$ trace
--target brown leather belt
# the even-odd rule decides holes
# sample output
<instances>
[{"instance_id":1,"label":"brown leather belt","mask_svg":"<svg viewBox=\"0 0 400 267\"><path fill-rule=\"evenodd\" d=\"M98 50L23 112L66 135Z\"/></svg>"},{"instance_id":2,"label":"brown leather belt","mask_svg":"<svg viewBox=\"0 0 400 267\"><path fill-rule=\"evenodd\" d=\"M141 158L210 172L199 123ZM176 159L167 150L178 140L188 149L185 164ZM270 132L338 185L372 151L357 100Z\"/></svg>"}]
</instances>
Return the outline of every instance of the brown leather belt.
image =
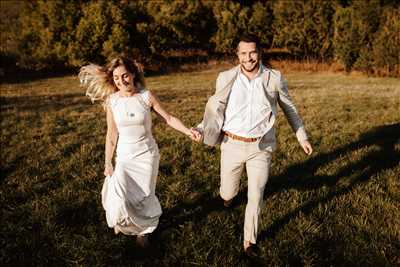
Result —
<instances>
[{"instance_id":1,"label":"brown leather belt","mask_svg":"<svg viewBox=\"0 0 400 267\"><path fill-rule=\"evenodd\" d=\"M249 138L238 136L226 131L224 131L224 135L225 135L235 140L237 140L245 142L254 142L260 139L258 138Z\"/></svg>"}]
</instances>

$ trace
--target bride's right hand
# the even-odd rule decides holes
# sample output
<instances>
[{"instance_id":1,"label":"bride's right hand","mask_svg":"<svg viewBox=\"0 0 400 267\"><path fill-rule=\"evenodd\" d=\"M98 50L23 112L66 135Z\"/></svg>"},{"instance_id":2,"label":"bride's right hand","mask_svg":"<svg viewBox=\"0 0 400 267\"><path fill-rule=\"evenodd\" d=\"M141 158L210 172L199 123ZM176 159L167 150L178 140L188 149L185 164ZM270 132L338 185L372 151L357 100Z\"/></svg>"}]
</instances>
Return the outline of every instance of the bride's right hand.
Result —
<instances>
[{"instance_id":1,"label":"bride's right hand","mask_svg":"<svg viewBox=\"0 0 400 267\"><path fill-rule=\"evenodd\" d=\"M113 167L111 163L105 165L104 174L106 176L111 176L113 173Z\"/></svg>"},{"instance_id":2,"label":"bride's right hand","mask_svg":"<svg viewBox=\"0 0 400 267\"><path fill-rule=\"evenodd\" d=\"M190 139L194 140L192 141L200 142L202 138L202 134L196 129L194 128L190 128L190 136L189 134Z\"/></svg>"}]
</instances>

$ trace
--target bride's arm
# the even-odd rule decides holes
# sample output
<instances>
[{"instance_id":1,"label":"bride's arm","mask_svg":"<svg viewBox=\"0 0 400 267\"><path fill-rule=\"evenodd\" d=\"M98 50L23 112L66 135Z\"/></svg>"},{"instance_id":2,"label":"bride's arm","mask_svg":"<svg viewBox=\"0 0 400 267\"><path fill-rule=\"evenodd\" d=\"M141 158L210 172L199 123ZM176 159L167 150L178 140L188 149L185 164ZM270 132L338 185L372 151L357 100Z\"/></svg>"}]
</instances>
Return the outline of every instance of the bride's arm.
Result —
<instances>
[{"instance_id":1,"label":"bride's arm","mask_svg":"<svg viewBox=\"0 0 400 267\"><path fill-rule=\"evenodd\" d=\"M181 132L186 135L190 137L191 139L196 140L200 137L197 136L199 135L197 131L190 129L189 129L177 118L168 113L162 106L160 101L155 94L149 91L150 95L149 101L155 112L156 112L165 120L168 125L176 130Z\"/></svg>"},{"instance_id":2,"label":"bride's arm","mask_svg":"<svg viewBox=\"0 0 400 267\"><path fill-rule=\"evenodd\" d=\"M118 136L118 132L113 116L111 109L108 105L106 108L107 116L107 130L105 146L105 158L104 175L109 176L111 176L113 172L113 168L112 161L117 141Z\"/></svg>"}]
</instances>

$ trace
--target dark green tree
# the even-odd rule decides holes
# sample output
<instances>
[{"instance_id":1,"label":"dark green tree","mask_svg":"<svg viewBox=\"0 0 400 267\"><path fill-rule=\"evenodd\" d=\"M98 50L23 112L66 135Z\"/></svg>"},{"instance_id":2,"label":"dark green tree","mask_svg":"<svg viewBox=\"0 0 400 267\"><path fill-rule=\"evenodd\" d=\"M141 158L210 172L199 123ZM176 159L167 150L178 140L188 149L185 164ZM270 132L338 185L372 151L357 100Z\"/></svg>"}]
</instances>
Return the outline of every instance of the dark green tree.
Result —
<instances>
[{"instance_id":1,"label":"dark green tree","mask_svg":"<svg viewBox=\"0 0 400 267\"><path fill-rule=\"evenodd\" d=\"M130 35L127 29L127 23L124 17L124 12L121 4L110 1L99 0L101 1L90 2L82 6L82 16L76 29L75 41L69 47L69 51L71 55L70 62L72 65L77 66L81 65L89 61L100 62L104 62L104 60L112 57L120 53L126 52L129 48Z\"/></svg>"},{"instance_id":2,"label":"dark green tree","mask_svg":"<svg viewBox=\"0 0 400 267\"><path fill-rule=\"evenodd\" d=\"M272 44L274 32L273 31L273 26L272 28L274 17L273 18L272 2L270 1L264 3L262 2L255 2L251 7L251 13L248 22L247 31L256 34L259 38L263 48L270 48Z\"/></svg>"},{"instance_id":3,"label":"dark green tree","mask_svg":"<svg viewBox=\"0 0 400 267\"><path fill-rule=\"evenodd\" d=\"M370 0L362 2L356 0L352 6L354 14L353 19L357 26L358 33L360 45L360 49L358 57L354 64L354 67L367 73L371 74L373 71L374 59L372 54L373 48L373 44L376 34L379 29L381 17L382 9L379 0Z\"/></svg>"},{"instance_id":4,"label":"dark green tree","mask_svg":"<svg viewBox=\"0 0 400 267\"><path fill-rule=\"evenodd\" d=\"M267 48L271 47L273 35L272 22L273 22L272 5L271 1L263 3L259 1L252 3L244 3L224 1L214 2L208 2L209 5L212 6L215 19L216 19L217 29L210 41L214 44L216 52L223 53L230 53L235 49L235 45L240 35L245 32L252 33L258 36L263 47Z\"/></svg>"},{"instance_id":5,"label":"dark green tree","mask_svg":"<svg viewBox=\"0 0 400 267\"><path fill-rule=\"evenodd\" d=\"M17 63L19 59L20 52L18 48L19 44L19 40L21 35L21 27L19 19L19 15L22 8L23 8L24 2L13 0L15 1L0 1L0 10L3 12L0 12L0 62L0 77L6 75L7 72L15 71Z\"/></svg>"},{"instance_id":6,"label":"dark green tree","mask_svg":"<svg viewBox=\"0 0 400 267\"><path fill-rule=\"evenodd\" d=\"M340 7L336 11L334 19L334 39L333 37L335 55L336 59L340 61L344 66L346 71L349 72L352 68L358 57L361 45L361 42L359 34L358 24L354 23L354 11L352 7L348 7L344 8Z\"/></svg>"},{"instance_id":7,"label":"dark green tree","mask_svg":"<svg viewBox=\"0 0 400 267\"><path fill-rule=\"evenodd\" d=\"M274 13L274 21L273 25L274 29L274 47L286 48L292 53L300 58L304 58L308 57L326 60L331 58L333 55L332 41L333 31L332 27L334 11L334 3L330 1L316 0L310 0L308 1L277 1L273 7Z\"/></svg>"},{"instance_id":8,"label":"dark green tree","mask_svg":"<svg viewBox=\"0 0 400 267\"><path fill-rule=\"evenodd\" d=\"M209 40L215 28L215 21L210 8L204 5L202 1L198 0L187 1L173 0L171 1L149 1L144 5L147 15L147 20L138 25L138 30L147 36L147 42L154 52L175 49L187 49L191 48L210 49Z\"/></svg>"},{"instance_id":9,"label":"dark green tree","mask_svg":"<svg viewBox=\"0 0 400 267\"><path fill-rule=\"evenodd\" d=\"M346 71L350 71L352 67L372 75L379 68L385 66L390 73L395 67L398 57L398 44L398 34L399 36L398 24L394 18L398 9L391 0L384 3L378 0L369 0L365 1L353 1L351 5L347 7L337 7L334 22L335 27L334 39L335 57L344 64Z\"/></svg>"},{"instance_id":10,"label":"dark green tree","mask_svg":"<svg viewBox=\"0 0 400 267\"><path fill-rule=\"evenodd\" d=\"M19 45L21 64L25 67L38 69L48 67L62 67L69 57L68 48L70 44L74 39L75 30L80 16L80 3L77 1L58 0L50 1L40 0L36 2L27 2L20 18L21 26L21 37Z\"/></svg>"},{"instance_id":11,"label":"dark green tree","mask_svg":"<svg viewBox=\"0 0 400 267\"><path fill-rule=\"evenodd\" d=\"M382 68L384 74L387 75L400 76L400 8L394 8L387 7L382 14L381 19L382 20L380 25L379 30L376 35L373 42L373 48L372 55L375 68L378 68L375 72L379 73Z\"/></svg>"},{"instance_id":12,"label":"dark green tree","mask_svg":"<svg viewBox=\"0 0 400 267\"><path fill-rule=\"evenodd\" d=\"M234 47L236 40L241 33L248 30L248 22L251 15L251 9L248 7L241 7L240 3L231 2L225 1L218 1L213 4L213 11L217 24L217 30L213 36L210 41L215 45L215 51L221 53L230 53L234 51Z\"/></svg>"}]
</instances>

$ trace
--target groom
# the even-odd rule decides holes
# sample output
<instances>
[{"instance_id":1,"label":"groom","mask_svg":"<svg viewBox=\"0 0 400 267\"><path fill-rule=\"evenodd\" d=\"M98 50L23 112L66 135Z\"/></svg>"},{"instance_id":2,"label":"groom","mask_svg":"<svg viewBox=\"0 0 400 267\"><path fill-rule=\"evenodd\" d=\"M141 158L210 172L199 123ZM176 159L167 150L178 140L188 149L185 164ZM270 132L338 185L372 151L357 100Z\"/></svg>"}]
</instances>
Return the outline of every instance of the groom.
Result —
<instances>
[{"instance_id":1,"label":"groom","mask_svg":"<svg viewBox=\"0 0 400 267\"><path fill-rule=\"evenodd\" d=\"M274 124L277 116L277 104L281 107L296 136L299 143L307 155L312 154L312 147L308 140L302 121L288 92L287 83L279 71L266 68L261 62L261 48L257 37L249 34L241 35L237 48L237 56L239 60L239 65L229 70L220 73L216 82L216 92L207 102L203 119L197 129L202 135L203 142L211 147L221 143L221 172L220 195L224 202L224 207L230 207L233 199L238 193L241 175L245 166L247 171L248 183L247 204L245 213L243 246L246 254L251 257L257 256L256 242L264 189L268 179L269 170L271 163L272 152L276 149L276 141Z\"/></svg>"}]
</instances>

